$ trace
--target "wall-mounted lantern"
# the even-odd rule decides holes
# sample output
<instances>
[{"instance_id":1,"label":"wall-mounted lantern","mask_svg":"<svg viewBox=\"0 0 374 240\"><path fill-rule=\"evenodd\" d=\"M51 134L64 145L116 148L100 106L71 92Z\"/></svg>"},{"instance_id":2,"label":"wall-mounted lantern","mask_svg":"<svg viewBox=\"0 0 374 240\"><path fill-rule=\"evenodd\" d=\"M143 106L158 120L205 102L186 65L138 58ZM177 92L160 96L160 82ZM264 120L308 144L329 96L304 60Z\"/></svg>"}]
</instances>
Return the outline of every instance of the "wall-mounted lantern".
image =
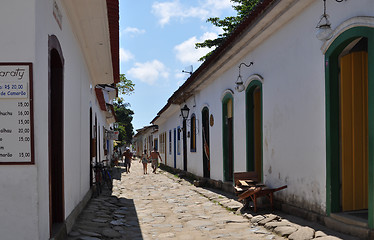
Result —
<instances>
[{"instance_id":1,"label":"wall-mounted lantern","mask_svg":"<svg viewBox=\"0 0 374 240\"><path fill-rule=\"evenodd\" d=\"M245 67L249 67L254 64L252 63L254 62L250 62L250 64L248 65L244 63L240 63L239 68L239 74L235 83L236 84L235 88L238 92L242 92L245 88L244 83L241 76L240 70L242 65L247 66Z\"/></svg>"},{"instance_id":2,"label":"wall-mounted lantern","mask_svg":"<svg viewBox=\"0 0 374 240\"><path fill-rule=\"evenodd\" d=\"M317 28L316 35L317 39L324 41L329 40L332 36L332 32L331 25L328 18L329 18L329 15L326 14L326 0L323 0L324 7L324 11L320 18L320 19L316 27ZM334 0L337 2L341 2L345 0L343 0Z\"/></svg>"}]
</instances>

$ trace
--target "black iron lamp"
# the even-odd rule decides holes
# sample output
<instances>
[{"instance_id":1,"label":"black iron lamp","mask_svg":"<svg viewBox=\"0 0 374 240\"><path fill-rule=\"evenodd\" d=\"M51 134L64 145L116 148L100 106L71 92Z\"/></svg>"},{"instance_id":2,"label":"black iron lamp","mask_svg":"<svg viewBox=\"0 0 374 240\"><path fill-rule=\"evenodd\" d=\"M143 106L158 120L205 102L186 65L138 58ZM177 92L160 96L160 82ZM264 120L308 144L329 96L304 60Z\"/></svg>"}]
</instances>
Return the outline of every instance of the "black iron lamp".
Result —
<instances>
[{"instance_id":1,"label":"black iron lamp","mask_svg":"<svg viewBox=\"0 0 374 240\"><path fill-rule=\"evenodd\" d=\"M242 65L247 66L245 67L249 67L254 64L252 63L254 62L250 62L250 64L240 63L239 68L239 74L235 83L236 84L235 88L238 92L242 92L245 88L244 83L241 76L240 70Z\"/></svg>"},{"instance_id":2,"label":"black iron lamp","mask_svg":"<svg viewBox=\"0 0 374 240\"><path fill-rule=\"evenodd\" d=\"M183 108L181 108L181 114L184 120L186 120L188 117L190 109L188 108L186 104L185 104Z\"/></svg>"}]
</instances>

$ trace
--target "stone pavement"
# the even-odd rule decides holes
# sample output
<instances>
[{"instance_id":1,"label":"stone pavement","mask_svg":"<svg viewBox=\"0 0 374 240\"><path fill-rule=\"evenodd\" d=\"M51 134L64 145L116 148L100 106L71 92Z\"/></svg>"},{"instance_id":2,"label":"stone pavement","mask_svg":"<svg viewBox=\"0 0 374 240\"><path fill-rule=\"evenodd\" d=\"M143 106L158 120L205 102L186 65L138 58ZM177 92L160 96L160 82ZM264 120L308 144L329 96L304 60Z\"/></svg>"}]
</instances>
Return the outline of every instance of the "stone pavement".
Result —
<instances>
[{"instance_id":1,"label":"stone pavement","mask_svg":"<svg viewBox=\"0 0 374 240\"><path fill-rule=\"evenodd\" d=\"M131 173L127 174L121 168L117 169L117 179L114 179L112 193L108 190L98 197L91 199L80 215L68 236L68 240L129 239L139 240L156 239L293 239L312 239L316 238L320 240L347 239L356 239L351 237L332 232L322 226L305 222L301 219L276 212L264 212L257 214L241 211L242 204L234 200L233 196L207 189L195 187L187 181L179 178L165 171L158 169L156 174L152 174L149 167L149 174L143 176L142 164L137 161L133 161Z\"/></svg>"}]
</instances>

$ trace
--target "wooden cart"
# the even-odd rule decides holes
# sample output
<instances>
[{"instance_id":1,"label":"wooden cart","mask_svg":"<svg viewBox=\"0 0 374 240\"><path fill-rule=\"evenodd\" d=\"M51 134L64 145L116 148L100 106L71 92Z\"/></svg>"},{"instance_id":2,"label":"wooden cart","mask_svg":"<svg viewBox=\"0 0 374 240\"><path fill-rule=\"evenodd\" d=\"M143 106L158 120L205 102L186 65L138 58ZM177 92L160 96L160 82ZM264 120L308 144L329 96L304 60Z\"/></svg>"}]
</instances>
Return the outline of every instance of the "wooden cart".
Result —
<instances>
[{"instance_id":1,"label":"wooden cart","mask_svg":"<svg viewBox=\"0 0 374 240\"><path fill-rule=\"evenodd\" d=\"M245 201L252 200L254 207L254 212L257 212L257 198L263 197L267 197L269 199L272 210L273 210L273 193L281 190L287 188L287 185L277 188L268 188L265 184L258 182L257 172L237 172L239 173L234 173L235 191L238 196L238 201L244 200Z\"/></svg>"}]
</instances>

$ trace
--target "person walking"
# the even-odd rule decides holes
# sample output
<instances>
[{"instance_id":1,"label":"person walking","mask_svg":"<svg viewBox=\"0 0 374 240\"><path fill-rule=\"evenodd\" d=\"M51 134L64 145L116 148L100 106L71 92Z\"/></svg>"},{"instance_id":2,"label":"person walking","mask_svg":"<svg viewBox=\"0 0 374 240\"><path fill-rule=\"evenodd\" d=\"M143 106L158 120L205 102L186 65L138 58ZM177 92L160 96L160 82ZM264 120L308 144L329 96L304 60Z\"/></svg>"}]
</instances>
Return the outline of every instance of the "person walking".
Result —
<instances>
[{"instance_id":1,"label":"person walking","mask_svg":"<svg viewBox=\"0 0 374 240\"><path fill-rule=\"evenodd\" d=\"M159 157L162 163L162 159L159 153L155 147L151 153L150 154L150 158L149 156L150 160L151 158L152 164L153 173L156 173L156 169L158 168L158 159Z\"/></svg>"},{"instance_id":2,"label":"person walking","mask_svg":"<svg viewBox=\"0 0 374 240\"><path fill-rule=\"evenodd\" d=\"M117 148L115 148L113 155L114 162L114 166L118 166L119 157L119 153Z\"/></svg>"},{"instance_id":3,"label":"person walking","mask_svg":"<svg viewBox=\"0 0 374 240\"><path fill-rule=\"evenodd\" d=\"M142 154L141 159L140 158L139 162L141 161L143 165L143 174L148 174L147 168L148 160L147 154L147 150L144 150L144 154Z\"/></svg>"},{"instance_id":4,"label":"person walking","mask_svg":"<svg viewBox=\"0 0 374 240\"><path fill-rule=\"evenodd\" d=\"M123 155L124 155L125 159L125 161L126 173L130 173L130 169L131 165L132 155L129 148L126 148L126 150Z\"/></svg>"}]
</instances>

